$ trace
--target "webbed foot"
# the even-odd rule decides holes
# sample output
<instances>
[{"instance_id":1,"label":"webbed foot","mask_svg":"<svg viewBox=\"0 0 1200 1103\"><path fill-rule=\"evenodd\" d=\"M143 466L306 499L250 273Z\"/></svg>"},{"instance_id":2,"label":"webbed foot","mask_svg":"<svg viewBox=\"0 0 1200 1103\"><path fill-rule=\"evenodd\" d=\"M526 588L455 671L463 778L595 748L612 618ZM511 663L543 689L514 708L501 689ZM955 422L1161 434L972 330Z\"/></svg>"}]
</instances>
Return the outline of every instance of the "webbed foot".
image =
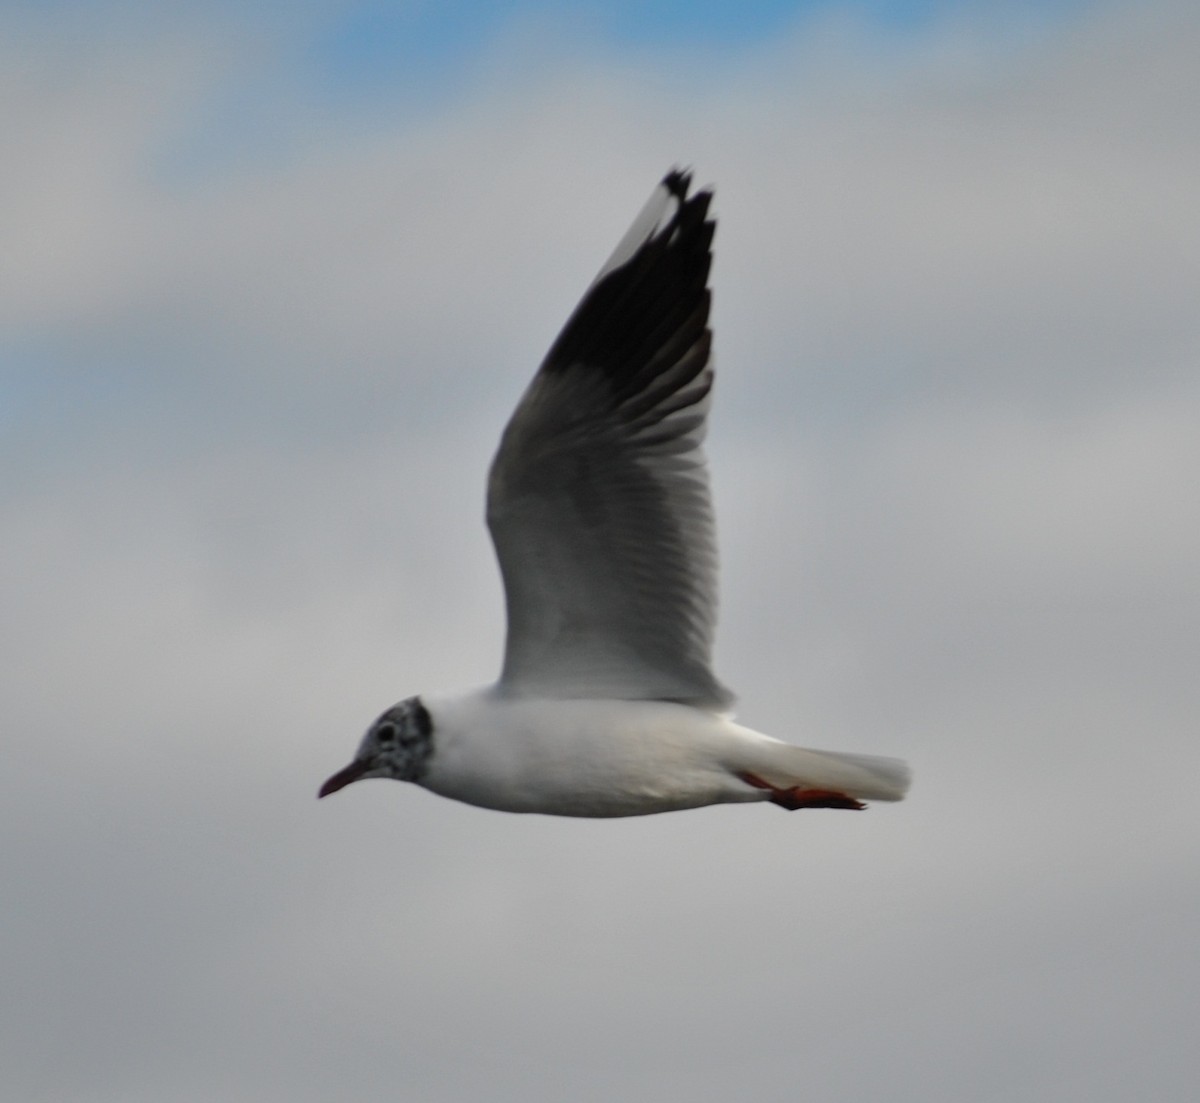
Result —
<instances>
[{"instance_id":1,"label":"webbed foot","mask_svg":"<svg viewBox=\"0 0 1200 1103\"><path fill-rule=\"evenodd\" d=\"M753 786L770 792L769 800L789 811L807 808L830 808L852 810L864 810L867 806L862 802L843 793L829 789L795 787L789 788L779 788L752 773L746 772L739 775L741 779Z\"/></svg>"}]
</instances>

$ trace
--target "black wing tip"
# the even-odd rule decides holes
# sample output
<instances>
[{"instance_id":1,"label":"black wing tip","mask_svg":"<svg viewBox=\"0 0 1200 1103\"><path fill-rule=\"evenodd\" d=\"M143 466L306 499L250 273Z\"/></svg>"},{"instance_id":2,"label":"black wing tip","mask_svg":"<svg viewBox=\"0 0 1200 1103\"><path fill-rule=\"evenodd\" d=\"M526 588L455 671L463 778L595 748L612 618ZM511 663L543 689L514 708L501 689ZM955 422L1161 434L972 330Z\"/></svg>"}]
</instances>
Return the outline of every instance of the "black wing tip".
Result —
<instances>
[{"instance_id":1,"label":"black wing tip","mask_svg":"<svg viewBox=\"0 0 1200 1103\"><path fill-rule=\"evenodd\" d=\"M689 195L692 170L675 167L666 173L659 186L666 190L672 208L619 265L604 269L568 320L543 361L541 370L555 373L577 364L588 364L608 377L620 394L642 378L642 371L668 342L690 348L706 329L711 298L708 287L716 222L709 212L712 190L704 189Z\"/></svg>"},{"instance_id":2,"label":"black wing tip","mask_svg":"<svg viewBox=\"0 0 1200 1103\"><path fill-rule=\"evenodd\" d=\"M675 166L665 174L661 182L663 187L669 192L681 200L686 200L691 184L693 173L691 167L683 168Z\"/></svg>"},{"instance_id":3,"label":"black wing tip","mask_svg":"<svg viewBox=\"0 0 1200 1103\"><path fill-rule=\"evenodd\" d=\"M684 166L674 165L662 178L661 185L673 196L683 202L688 201L693 179L694 171L691 166ZM714 189L712 185L706 185L689 198L694 201L704 196L711 197Z\"/></svg>"},{"instance_id":4,"label":"black wing tip","mask_svg":"<svg viewBox=\"0 0 1200 1103\"><path fill-rule=\"evenodd\" d=\"M663 177L659 184L677 204L670 218L651 235L622 267L632 267L639 257L659 247L690 252L694 259L706 256L710 264L712 244L716 228L716 220L709 210L714 193L713 188L708 186L690 194L693 176L692 168L675 165ZM706 269L701 283L706 283L708 274Z\"/></svg>"},{"instance_id":5,"label":"black wing tip","mask_svg":"<svg viewBox=\"0 0 1200 1103\"><path fill-rule=\"evenodd\" d=\"M680 203L680 215L685 210L700 212L698 217L693 215L697 222L708 221L708 207L713 197L713 188L710 184L690 195L693 178L693 171L691 167L681 167L676 165L665 174L661 181L661 186Z\"/></svg>"}]
</instances>

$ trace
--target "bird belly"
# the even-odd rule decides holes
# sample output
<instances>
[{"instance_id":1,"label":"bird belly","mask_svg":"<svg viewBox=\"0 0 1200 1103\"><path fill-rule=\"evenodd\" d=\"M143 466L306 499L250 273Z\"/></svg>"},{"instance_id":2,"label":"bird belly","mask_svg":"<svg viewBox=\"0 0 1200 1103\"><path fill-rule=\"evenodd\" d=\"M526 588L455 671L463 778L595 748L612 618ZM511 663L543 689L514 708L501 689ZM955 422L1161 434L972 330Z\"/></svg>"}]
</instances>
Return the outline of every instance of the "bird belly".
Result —
<instances>
[{"instance_id":1,"label":"bird belly","mask_svg":"<svg viewBox=\"0 0 1200 1103\"><path fill-rule=\"evenodd\" d=\"M715 714L666 702L604 701L537 701L492 697L479 707L449 708L431 703L437 722L435 750L421 784L435 793L475 805L506 811L587 817L635 816L733 801L764 799L762 794L735 777L722 763L722 745L736 728Z\"/></svg>"}]
</instances>

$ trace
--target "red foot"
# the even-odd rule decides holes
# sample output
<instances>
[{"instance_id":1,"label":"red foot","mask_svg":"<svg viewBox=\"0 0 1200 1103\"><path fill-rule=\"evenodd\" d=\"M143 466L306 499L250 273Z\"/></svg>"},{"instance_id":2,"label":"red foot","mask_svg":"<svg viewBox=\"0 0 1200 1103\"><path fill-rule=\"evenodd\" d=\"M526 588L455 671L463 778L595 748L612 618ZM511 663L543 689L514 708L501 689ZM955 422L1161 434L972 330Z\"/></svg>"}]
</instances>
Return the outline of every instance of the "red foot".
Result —
<instances>
[{"instance_id":1,"label":"red foot","mask_svg":"<svg viewBox=\"0 0 1200 1103\"><path fill-rule=\"evenodd\" d=\"M747 783L758 788L770 791L770 801L788 810L796 810L806 808L829 808L853 810L862 810L867 807L864 803L837 791L816 788L808 789L797 787L786 789L780 789L754 774L746 772L739 775Z\"/></svg>"}]
</instances>

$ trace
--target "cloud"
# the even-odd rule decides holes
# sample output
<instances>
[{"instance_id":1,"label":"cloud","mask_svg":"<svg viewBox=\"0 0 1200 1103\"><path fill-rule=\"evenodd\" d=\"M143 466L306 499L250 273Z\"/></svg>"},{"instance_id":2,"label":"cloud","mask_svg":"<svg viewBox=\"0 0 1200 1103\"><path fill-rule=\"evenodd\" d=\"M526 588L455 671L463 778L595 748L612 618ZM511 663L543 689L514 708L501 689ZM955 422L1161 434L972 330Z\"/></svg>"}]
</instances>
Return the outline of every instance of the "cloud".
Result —
<instances>
[{"instance_id":1,"label":"cloud","mask_svg":"<svg viewBox=\"0 0 1200 1103\"><path fill-rule=\"evenodd\" d=\"M11 169L1 181L4 487L7 758L0 867L8 892L0 1078L11 1096L73 1100L570 1098L879 1095L892 1099L1177 1097L1195 1073L1181 1025L1195 1020L1196 815L1175 781L1195 775L1196 346L1194 58L1200 27L1187 4L1093 6L1000 39L974 14L894 38L833 16L725 57L685 50L622 53L517 19L429 110L393 90L369 105L329 94L302 61L334 10L308 6L288 26L218 8L144 21L132 7L63 35L26 16L1 66ZM605 825L497 816L377 782L316 806L313 793L376 712L404 694L492 678L501 649L502 601L481 521L483 473L503 420L561 321L661 171L678 160L719 185L715 290L719 387L710 440L724 563L720 664L749 724L802 743L906 755L917 771L911 801L856 817L729 808Z\"/></svg>"}]
</instances>

